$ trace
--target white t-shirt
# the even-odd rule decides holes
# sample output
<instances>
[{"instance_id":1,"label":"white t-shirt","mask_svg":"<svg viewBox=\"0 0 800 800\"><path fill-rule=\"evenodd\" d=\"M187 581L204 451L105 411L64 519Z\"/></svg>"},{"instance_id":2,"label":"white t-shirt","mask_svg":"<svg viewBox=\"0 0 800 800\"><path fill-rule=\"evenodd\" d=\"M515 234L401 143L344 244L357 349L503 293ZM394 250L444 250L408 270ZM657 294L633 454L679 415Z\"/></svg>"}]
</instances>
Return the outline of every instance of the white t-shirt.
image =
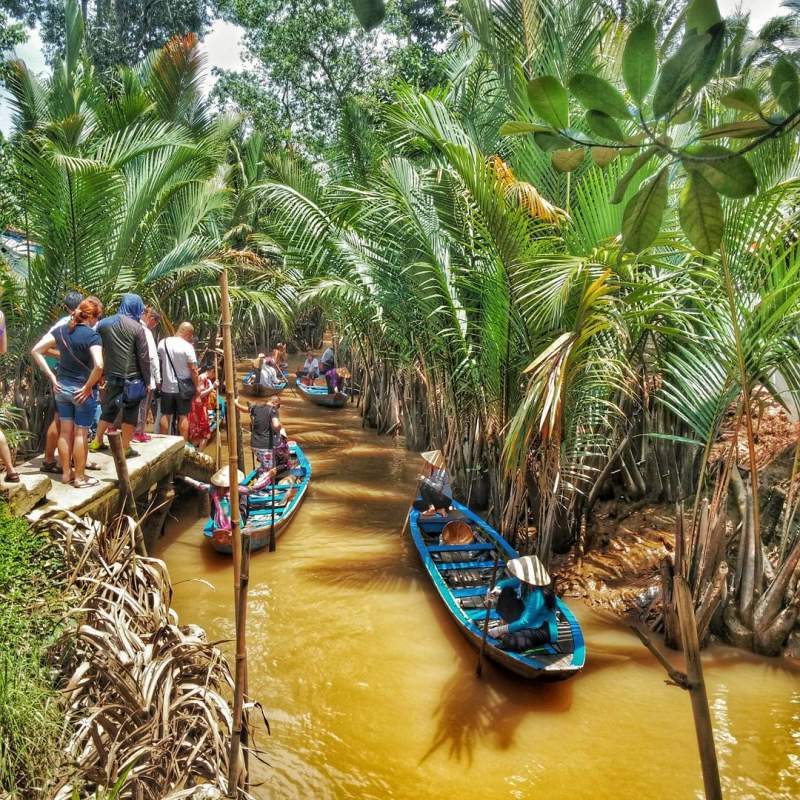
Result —
<instances>
[{"instance_id":1,"label":"white t-shirt","mask_svg":"<svg viewBox=\"0 0 800 800\"><path fill-rule=\"evenodd\" d=\"M145 331L145 335L147 342L151 373L150 389L154 389L161 381L160 359L154 338L152 332L148 326L143 323L141 323Z\"/></svg>"},{"instance_id":2,"label":"white t-shirt","mask_svg":"<svg viewBox=\"0 0 800 800\"><path fill-rule=\"evenodd\" d=\"M278 375L277 370L273 367L265 363L261 368L260 381L261 385L273 388L282 382Z\"/></svg>"},{"instance_id":3,"label":"white t-shirt","mask_svg":"<svg viewBox=\"0 0 800 800\"><path fill-rule=\"evenodd\" d=\"M181 337L172 336L161 340L158 345L158 352L160 360L162 381L162 391L169 394L177 394L178 390L177 378L188 379L192 377L191 365L196 364L197 360L195 350L192 344ZM164 349L168 348L170 358L175 368L174 372Z\"/></svg>"},{"instance_id":4,"label":"white t-shirt","mask_svg":"<svg viewBox=\"0 0 800 800\"><path fill-rule=\"evenodd\" d=\"M324 364L328 366L332 365L335 361L334 353L332 348L328 347L324 352L319 362L320 365Z\"/></svg>"}]
</instances>

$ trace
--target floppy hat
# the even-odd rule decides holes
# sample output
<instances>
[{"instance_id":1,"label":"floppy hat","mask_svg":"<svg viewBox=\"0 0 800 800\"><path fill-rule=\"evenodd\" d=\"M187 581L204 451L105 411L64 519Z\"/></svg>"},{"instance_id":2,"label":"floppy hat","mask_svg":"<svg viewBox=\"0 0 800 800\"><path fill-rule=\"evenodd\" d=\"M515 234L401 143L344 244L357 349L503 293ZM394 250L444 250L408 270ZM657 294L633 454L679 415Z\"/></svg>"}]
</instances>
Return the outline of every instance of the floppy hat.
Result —
<instances>
[{"instance_id":1,"label":"floppy hat","mask_svg":"<svg viewBox=\"0 0 800 800\"><path fill-rule=\"evenodd\" d=\"M229 477L229 466L224 466L214 473L210 480L211 484L219 488L229 488L230 484ZM237 470L237 483L240 483L246 478L242 471Z\"/></svg>"},{"instance_id":2,"label":"floppy hat","mask_svg":"<svg viewBox=\"0 0 800 800\"><path fill-rule=\"evenodd\" d=\"M421 457L427 462L438 469L444 469L446 466L443 454L442 454L441 450L435 450L431 451L422 452Z\"/></svg>"},{"instance_id":3,"label":"floppy hat","mask_svg":"<svg viewBox=\"0 0 800 800\"><path fill-rule=\"evenodd\" d=\"M474 540L473 531L467 523L461 520L452 520L445 525L442 531L442 542L446 545L464 545L471 544Z\"/></svg>"},{"instance_id":4,"label":"floppy hat","mask_svg":"<svg viewBox=\"0 0 800 800\"><path fill-rule=\"evenodd\" d=\"M508 573L523 582L533 586L544 586L550 583L551 579L547 571L542 563L537 556L523 556L509 561L506 566Z\"/></svg>"}]
</instances>

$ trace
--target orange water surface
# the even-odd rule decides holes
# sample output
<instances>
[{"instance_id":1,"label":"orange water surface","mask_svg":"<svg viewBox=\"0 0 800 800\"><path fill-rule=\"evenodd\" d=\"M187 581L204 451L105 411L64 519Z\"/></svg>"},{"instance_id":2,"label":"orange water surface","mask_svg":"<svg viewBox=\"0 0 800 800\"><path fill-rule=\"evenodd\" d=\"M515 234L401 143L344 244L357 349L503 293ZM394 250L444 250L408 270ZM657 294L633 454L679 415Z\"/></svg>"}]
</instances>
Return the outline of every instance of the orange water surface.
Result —
<instances>
[{"instance_id":1,"label":"orange water surface","mask_svg":"<svg viewBox=\"0 0 800 800\"><path fill-rule=\"evenodd\" d=\"M475 676L476 653L457 631L425 575L409 537L400 534L420 461L399 442L364 429L354 407L333 411L313 406L288 389L283 395L282 421L310 458L314 476L303 506L278 541L277 553L255 552L251 564L248 622L250 694L263 705L273 732L258 739L270 766L254 766L254 794L260 798L312 799L477 800L544 798L551 800L702 798L702 782L688 694L665 683L665 673L631 633L600 618L578 601L572 602L587 639L588 665L575 679L559 684L531 684L487 663L482 680ZM706 678L726 799L800 799L800 674L783 663L716 646L705 653ZM212 641L234 637L232 559L215 553L205 539L194 501L175 507L175 516L155 553L167 562L175 587L174 606L183 622L203 625Z\"/></svg>"}]
</instances>

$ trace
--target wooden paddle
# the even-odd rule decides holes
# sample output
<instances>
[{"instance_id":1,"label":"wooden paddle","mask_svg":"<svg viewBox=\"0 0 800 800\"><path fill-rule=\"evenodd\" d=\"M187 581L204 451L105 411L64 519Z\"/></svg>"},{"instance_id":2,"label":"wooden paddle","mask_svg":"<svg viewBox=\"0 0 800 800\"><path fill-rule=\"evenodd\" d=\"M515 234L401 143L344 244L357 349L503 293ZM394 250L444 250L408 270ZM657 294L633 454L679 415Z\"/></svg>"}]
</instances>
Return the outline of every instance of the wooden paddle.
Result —
<instances>
[{"instance_id":1,"label":"wooden paddle","mask_svg":"<svg viewBox=\"0 0 800 800\"><path fill-rule=\"evenodd\" d=\"M501 548L497 544L496 556L493 569L490 588L487 594L487 605L486 614L484 618L481 646L479 650L476 668L476 674L478 678L482 678L482 668L483 654L485 649L492 606L488 602L489 593L494 589L496 583L497 573L500 561L500 554Z\"/></svg>"},{"instance_id":2,"label":"wooden paddle","mask_svg":"<svg viewBox=\"0 0 800 800\"><path fill-rule=\"evenodd\" d=\"M275 475L273 475L271 483L271 518L270 529L269 552L275 552L276 548L275 525L275 520L274 516L275 512L275 484L277 476L277 469ZM275 455L273 445L272 452L272 468L276 469Z\"/></svg>"},{"instance_id":3,"label":"wooden paddle","mask_svg":"<svg viewBox=\"0 0 800 800\"><path fill-rule=\"evenodd\" d=\"M410 506L405 519L403 527L401 531L401 537L405 535L409 523L411 511L413 510L413 502L411 506Z\"/></svg>"},{"instance_id":4,"label":"wooden paddle","mask_svg":"<svg viewBox=\"0 0 800 800\"><path fill-rule=\"evenodd\" d=\"M410 515L413 509L413 500L406 515L403 527L401 531L401 537L405 535L410 519ZM416 501L416 496L418 492L421 481L418 479L416 483L415 488L414 498Z\"/></svg>"}]
</instances>

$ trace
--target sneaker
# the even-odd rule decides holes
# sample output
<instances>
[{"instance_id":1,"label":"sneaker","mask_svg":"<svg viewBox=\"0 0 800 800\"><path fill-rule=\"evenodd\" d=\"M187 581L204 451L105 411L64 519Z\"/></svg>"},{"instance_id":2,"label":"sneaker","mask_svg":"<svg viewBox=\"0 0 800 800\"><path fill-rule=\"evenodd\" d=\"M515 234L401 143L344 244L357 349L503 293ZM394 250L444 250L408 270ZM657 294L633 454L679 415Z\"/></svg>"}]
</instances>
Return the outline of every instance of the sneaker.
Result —
<instances>
[{"instance_id":1,"label":"sneaker","mask_svg":"<svg viewBox=\"0 0 800 800\"><path fill-rule=\"evenodd\" d=\"M126 459L130 459L138 457L140 453L129 447L125 453L125 457Z\"/></svg>"},{"instance_id":2,"label":"sneaker","mask_svg":"<svg viewBox=\"0 0 800 800\"><path fill-rule=\"evenodd\" d=\"M135 433L132 437L132 441L139 443L146 443L151 441L152 437L145 433Z\"/></svg>"},{"instance_id":3,"label":"sneaker","mask_svg":"<svg viewBox=\"0 0 800 800\"><path fill-rule=\"evenodd\" d=\"M89 445L89 450L92 452L99 452L108 450L109 446L105 444L101 444L98 440L93 440Z\"/></svg>"}]
</instances>

